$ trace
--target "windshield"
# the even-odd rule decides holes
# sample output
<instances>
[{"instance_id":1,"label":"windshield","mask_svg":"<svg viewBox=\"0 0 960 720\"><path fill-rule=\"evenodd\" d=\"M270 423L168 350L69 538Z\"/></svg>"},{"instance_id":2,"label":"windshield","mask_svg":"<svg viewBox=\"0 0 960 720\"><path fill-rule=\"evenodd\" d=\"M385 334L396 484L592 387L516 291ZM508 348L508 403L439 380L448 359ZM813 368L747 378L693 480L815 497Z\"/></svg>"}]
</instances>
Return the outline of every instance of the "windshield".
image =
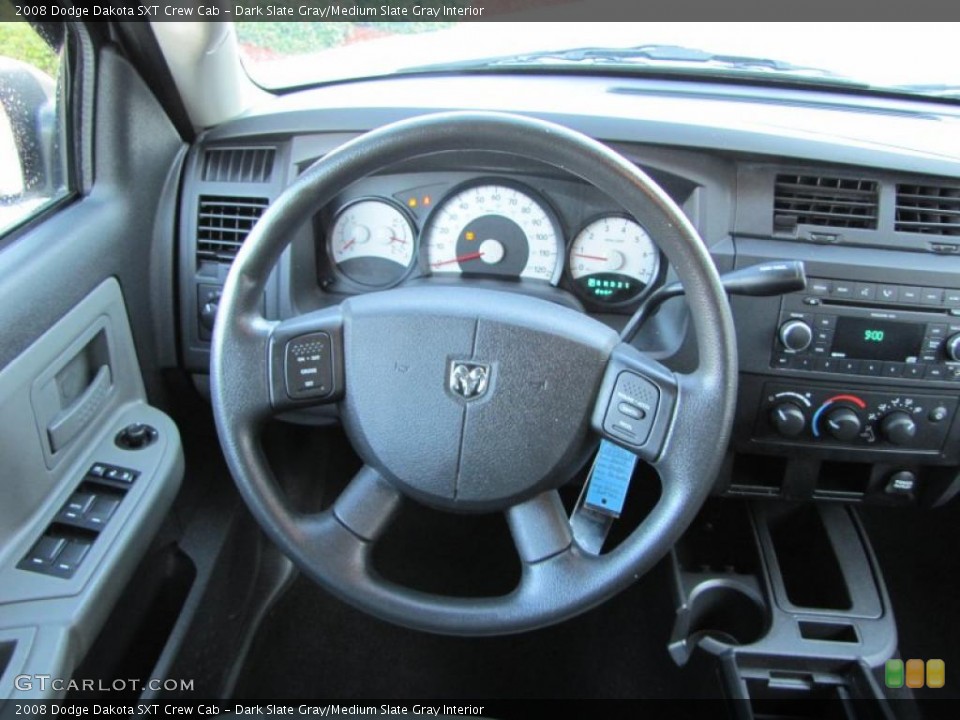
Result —
<instances>
[{"instance_id":1,"label":"windshield","mask_svg":"<svg viewBox=\"0 0 960 720\"><path fill-rule=\"evenodd\" d=\"M531 69L604 71L732 77L857 87L960 98L960 43L956 42L958 23L720 23L338 22L237 22L236 28L244 64L253 81L269 89L282 89L348 79L417 72Z\"/></svg>"}]
</instances>

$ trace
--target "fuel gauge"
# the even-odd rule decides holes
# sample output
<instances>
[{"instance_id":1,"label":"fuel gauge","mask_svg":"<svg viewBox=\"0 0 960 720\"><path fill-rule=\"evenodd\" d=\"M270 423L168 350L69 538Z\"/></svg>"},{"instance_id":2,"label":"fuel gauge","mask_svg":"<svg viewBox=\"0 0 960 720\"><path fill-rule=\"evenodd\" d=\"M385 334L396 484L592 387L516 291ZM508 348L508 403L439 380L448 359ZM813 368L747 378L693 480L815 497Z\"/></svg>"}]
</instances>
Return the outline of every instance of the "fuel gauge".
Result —
<instances>
[{"instance_id":1,"label":"fuel gauge","mask_svg":"<svg viewBox=\"0 0 960 720\"><path fill-rule=\"evenodd\" d=\"M575 238L570 248L569 269L570 275L580 293L594 302L611 305L628 303L643 294L656 277L659 269L659 252L649 235L636 221L622 215L607 215L590 222Z\"/></svg>"},{"instance_id":2,"label":"fuel gauge","mask_svg":"<svg viewBox=\"0 0 960 720\"><path fill-rule=\"evenodd\" d=\"M363 199L348 205L338 213L328 235L328 252L334 266L339 273L356 283L374 288L388 287L398 282L408 271L415 256L415 232L412 222L403 210L391 202L378 199Z\"/></svg>"}]
</instances>

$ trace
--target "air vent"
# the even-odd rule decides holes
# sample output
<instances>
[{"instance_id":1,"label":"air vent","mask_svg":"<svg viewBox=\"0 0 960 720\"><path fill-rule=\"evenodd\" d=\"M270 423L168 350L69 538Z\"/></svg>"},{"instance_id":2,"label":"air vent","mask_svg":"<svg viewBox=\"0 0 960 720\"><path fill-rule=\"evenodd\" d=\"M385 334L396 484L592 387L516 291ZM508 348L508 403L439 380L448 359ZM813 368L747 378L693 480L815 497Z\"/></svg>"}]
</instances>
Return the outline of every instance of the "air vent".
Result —
<instances>
[{"instance_id":1,"label":"air vent","mask_svg":"<svg viewBox=\"0 0 960 720\"><path fill-rule=\"evenodd\" d=\"M960 236L960 188L952 187L916 185L910 184L897 184L895 226L896 231L946 236Z\"/></svg>"},{"instance_id":2,"label":"air vent","mask_svg":"<svg viewBox=\"0 0 960 720\"><path fill-rule=\"evenodd\" d=\"M806 175L781 174L776 176L774 208L774 226L778 231L791 230L800 224L841 228L875 229L877 225L879 194L877 181Z\"/></svg>"},{"instance_id":3,"label":"air vent","mask_svg":"<svg viewBox=\"0 0 960 720\"><path fill-rule=\"evenodd\" d=\"M199 201L197 228L197 262L209 261L230 263L235 257L241 245L269 203L266 198L249 198L206 196L200 196Z\"/></svg>"},{"instance_id":4,"label":"air vent","mask_svg":"<svg viewBox=\"0 0 960 720\"><path fill-rule=\"evenodd\" d=\"M232 182L265 183L271 179L275 155L275 148L263 147L259 148L220 148L207 150L204 156L202 172L202 180L208 182Z\"/></svg>"}]
</instances>

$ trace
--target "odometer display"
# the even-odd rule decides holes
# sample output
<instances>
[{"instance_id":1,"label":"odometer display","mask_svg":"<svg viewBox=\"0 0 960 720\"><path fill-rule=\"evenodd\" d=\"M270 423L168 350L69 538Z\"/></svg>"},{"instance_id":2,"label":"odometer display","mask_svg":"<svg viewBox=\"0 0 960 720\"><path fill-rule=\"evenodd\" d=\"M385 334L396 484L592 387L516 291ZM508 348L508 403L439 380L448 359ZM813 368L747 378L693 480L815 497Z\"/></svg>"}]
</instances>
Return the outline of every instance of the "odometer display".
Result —
<instances>
[{"instance_id":1,"label":"odometer display","mask_svg":"<svg viewBox=\"0 0 960 720\"><path fill-rule=\"evenodd\" d=\"M608 304L620 304L634 300L644 293L655 278L659 269L659 252L647 232L636 221L623 216L609 215L590 222L577 236L571 245L569 263L570 275L579 292L587 298L597 303Z\"/></svg>"},{"instance_id":2,"label":"odometer display","mask_svg":"<svg viewBox=\"0 0 960 720\"><path fill-rule=\"evenodd\" d=\"M508 185L489 183L475 185L462 189L443 201L431 216L421 242L427 267L431 273L466 273L506 277L539 279L552 282L557 279L562 242L556 221L546 207L527 192Z\"/></svg>"}]
</instances>

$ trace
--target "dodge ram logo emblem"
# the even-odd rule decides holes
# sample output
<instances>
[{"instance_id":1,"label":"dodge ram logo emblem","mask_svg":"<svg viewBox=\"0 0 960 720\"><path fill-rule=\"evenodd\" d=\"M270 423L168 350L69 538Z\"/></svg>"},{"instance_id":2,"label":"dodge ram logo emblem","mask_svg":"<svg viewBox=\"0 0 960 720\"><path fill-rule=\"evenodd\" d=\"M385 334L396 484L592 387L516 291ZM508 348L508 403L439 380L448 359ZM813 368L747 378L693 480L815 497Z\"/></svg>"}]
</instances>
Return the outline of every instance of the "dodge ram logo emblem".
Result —
<instances>
[{"instance_id":1,"label":"dodge ram logo emblem","mask_svg":"<svg viewBox=\"0 0 960 720\"><path fill-rule=\"evenodd\" d=\"M487 391L491 366L481 363L453 361L450 365L448 380L448 385L451 392L465 399L474 399L482 396Z\"/></svg>"}]
</instances>

